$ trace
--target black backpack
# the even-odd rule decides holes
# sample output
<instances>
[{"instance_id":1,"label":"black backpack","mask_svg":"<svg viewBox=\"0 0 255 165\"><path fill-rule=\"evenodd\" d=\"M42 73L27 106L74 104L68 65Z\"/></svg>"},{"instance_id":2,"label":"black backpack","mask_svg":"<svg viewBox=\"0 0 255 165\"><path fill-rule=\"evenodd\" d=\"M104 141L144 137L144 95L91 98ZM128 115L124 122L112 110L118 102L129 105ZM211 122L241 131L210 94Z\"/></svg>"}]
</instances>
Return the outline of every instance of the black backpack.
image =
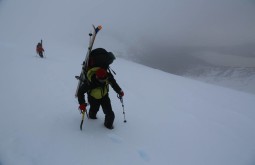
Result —
<instances>
[{"instance_id":1,"label":"black backpack","mask_svg":"<svg viewBox=\"0 0 255 165\"><path fill-rule=\"evenodd\" d=\"M92 50L89 56L89 60L87 66L87 70L88 70L94 67L101 67L107 69L108 69L110 64L112 64L115 59L116 59L113 53L111 52L107 52L105 49L101 48L97 48L93 50Z\"/></svg>"}]
</instances>

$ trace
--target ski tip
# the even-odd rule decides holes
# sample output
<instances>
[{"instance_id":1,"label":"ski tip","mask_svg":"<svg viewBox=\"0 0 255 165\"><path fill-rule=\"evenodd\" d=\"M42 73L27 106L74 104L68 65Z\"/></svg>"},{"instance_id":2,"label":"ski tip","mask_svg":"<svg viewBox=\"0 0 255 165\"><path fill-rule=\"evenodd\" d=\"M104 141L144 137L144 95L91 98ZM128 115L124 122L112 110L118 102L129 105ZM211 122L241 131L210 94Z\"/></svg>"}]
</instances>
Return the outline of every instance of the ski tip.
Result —
<instances>
[{"instance_id":1,"label":"ski tip","mask_svg":"<svg viewBox=\"0 0 255 165\"><path fill-rule=\"evenodd\" d=\"M95 27L95 31L96 33L102 29L102 26L100 24L99 27L98 25L96 29Z\"/></svg>"},{"instance_id":2,"label":"ski tip","mask_svg":"<svg viewBox=\"0 0 255 165\"><path fill-rule=\"evenodd\" d=\"M97 27L100 31L102 28L102 26L100 25Z\"/></svg>"}]
</instances>

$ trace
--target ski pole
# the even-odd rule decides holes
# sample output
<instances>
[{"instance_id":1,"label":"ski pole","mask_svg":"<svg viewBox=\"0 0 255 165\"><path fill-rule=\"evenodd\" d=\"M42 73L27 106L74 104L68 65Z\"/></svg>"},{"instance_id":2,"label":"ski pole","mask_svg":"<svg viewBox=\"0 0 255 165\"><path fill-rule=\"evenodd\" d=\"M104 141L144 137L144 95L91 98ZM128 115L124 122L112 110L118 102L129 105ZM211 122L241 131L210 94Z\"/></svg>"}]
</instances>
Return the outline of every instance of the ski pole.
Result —
<instances>
[{"instance_id":1,"label":"ski pole","mask_svg":"<svg viewBox=\"0 0 255 165\"><path fill-rule=\"evenodd\" d=\"M124 106L123 97L119 95L116 96L120 99L121 104L122 102L123 113L124 119L124 123L128 122L126 120Z\"/></svg>"}]
</instances>

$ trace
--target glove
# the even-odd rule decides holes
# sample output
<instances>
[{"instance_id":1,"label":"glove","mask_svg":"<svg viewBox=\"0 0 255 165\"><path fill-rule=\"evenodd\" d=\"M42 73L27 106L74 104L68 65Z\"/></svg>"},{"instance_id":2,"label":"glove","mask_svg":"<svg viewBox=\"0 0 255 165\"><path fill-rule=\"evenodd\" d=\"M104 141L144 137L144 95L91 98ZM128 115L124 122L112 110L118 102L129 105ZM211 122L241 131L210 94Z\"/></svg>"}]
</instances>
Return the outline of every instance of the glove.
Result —
<instances>
[{"instance_id":1,"label":"glove","mask_svg":"<svg viewBox=\"0 0 255 165\"><path fill-rule=\"evenodd\" d=\"M79 109L82 111L80 112L85 112L86 110L86 106L87 104L85 102L84 104L80 104Z\"/></svg>"},{"instance_id":2,"label":"glove","mask_svg":"<svg viewBox=\"0 0 255 165\"><path fill-rule=\"evenodd\" d=\"M124 96L124 92L122 90L119 92L119 96L122 97Z\"/></svg>"}]
</instances>

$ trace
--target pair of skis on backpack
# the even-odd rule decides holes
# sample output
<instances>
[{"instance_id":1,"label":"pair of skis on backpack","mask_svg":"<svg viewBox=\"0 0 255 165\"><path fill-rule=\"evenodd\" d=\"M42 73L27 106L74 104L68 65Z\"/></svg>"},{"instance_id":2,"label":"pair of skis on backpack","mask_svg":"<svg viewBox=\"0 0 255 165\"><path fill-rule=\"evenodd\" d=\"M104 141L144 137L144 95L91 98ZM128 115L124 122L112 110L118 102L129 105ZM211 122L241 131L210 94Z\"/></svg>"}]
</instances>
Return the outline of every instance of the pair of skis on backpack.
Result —
<instances>
[{"instance_id":1,"label":"pair of skis on backpack","mask_svg":"<svg viewBox=\"0 0 255 165\"><path fill-rule=\"evenodd\" d=\"M102 28L102 26L95 27L93 24L93 33L89 33L90 38L89 43L89 44L86 56L85 57L84 62L83 62L81 71L80 76L75 76L76 79L78 79L78 84L76 90L75 97L77 97L79 87L83 84L81 83L86 80L86 74L88 66L89 57L92 50L95 39L97 34Z\"/></svg>"}]
</instances>

